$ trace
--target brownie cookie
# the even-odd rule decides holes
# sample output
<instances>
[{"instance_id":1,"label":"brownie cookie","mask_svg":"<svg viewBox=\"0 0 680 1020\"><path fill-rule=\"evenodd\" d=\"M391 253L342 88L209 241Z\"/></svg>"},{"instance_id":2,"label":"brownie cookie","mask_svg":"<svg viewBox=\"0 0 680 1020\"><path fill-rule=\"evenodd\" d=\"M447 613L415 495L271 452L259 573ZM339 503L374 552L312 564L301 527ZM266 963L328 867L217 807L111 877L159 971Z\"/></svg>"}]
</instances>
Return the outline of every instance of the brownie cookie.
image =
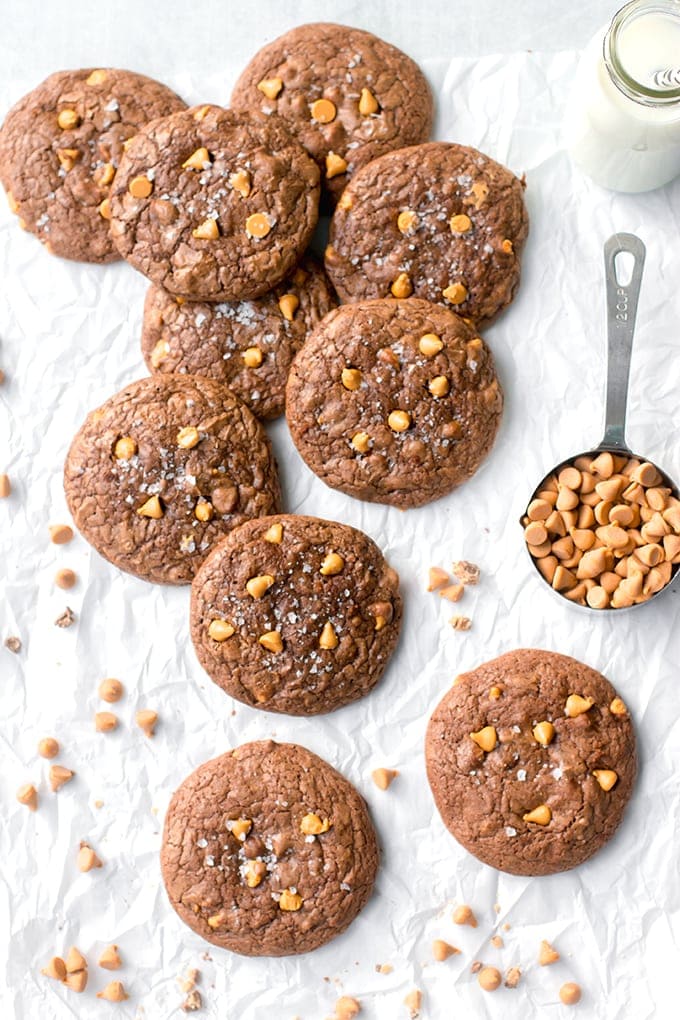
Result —
<instances>
[{"instance_id":1,"label":"brownie cookie","mask_svg":"<svg viewBox=\"0 0 680 1020\"><path fill-rule=\"evenodd\" d=\"M232 93L231 103L234 108L277 115L285 120L291 130L319 165L326 188L337 198L353 173L371 160L391 150L424 141L429 137L433 118L433 101L427 81L418 66L404 53L368 32L336 24L316 23L297 27L261 49L242 73Z\"/></svg>"},{"instance_id":2,"label":"brownie cookie","mask_svg":"<svg viewBox=\"0 0 680 1020\"><path fill-rule=\"evenodd\" d=\"M479 323L491 319L512 300L519 283L521 250L528 232L528 219L523 197L524 184L506 168L476 150L455 144L435 142L390 153L369 164L356 175L336 208L331 224L330 243L326 251L326 268L341 299L348 302L391 295L402 298L412 295L443 303Z\"/></svg>"},{"instance_id":3,"label":"brownie cookie","mask_svg":"<svg viewBox=\"0 0 680 1020\"><path fill-rule=\"evenodd\" d=\"M621 821L636 777L636 749L634 732L626 706L603 675L570 657L539 650L518 650L506 654L458 677L430 718L425 747L428 776L436 804L448 829L467 850L490 866L512 874L543 875L567 870L584 862L609 840Z\"/></svg>"},{"instance_id":4,"label":"brownie cookie","mask_svg":"<svg viewBox=\"0 0 680 1020\"><path fill-rule=\"evenodd\" d=\"M200 106L150 123L127 147L111 191L111 234L121 254L136 268L174 295L204 301L233 301L257 297L281 282L297 264L311 237L318 218L319 176L317 167L279 119L238 113L215 106Z\"/></svg>"},{"instance_id":5,"label":"brownie cookie","mask_svg":"<svg viewBox=\"0 0 680 1020\"><path fill-rule=\"evenodd\" d=\"M313 259L306 258L283 283L257 300L229 303L187 303L152 285L146 297L141 344L144 358L151 371L197 374L215 379L228 385L259 418L274 418L283 413L285 386L292 358L303 342L307 334L337 303L324 271Z\"/></svg>"},{"instance_id":6,"label":"brownie cookie","mask_svg":"<svg viewBox=\"0 0 680 1020\"><path fill-rule=\"evenodd\" d=\"M130 384L89 415L72 443L65 465L64 480L67 501L77 528L102 556L122 569L152 582L179 584L189 583L210 547L228 531L252 517L278 511L280 494L274 458L265 431L244 404L226 386L204 378L169 374L143 379Z\"/></svg>"},{"instance_id":7,"label":"brownie cookie","mask_svg":"<svg viewBox=\"0 0 680 1020\"><path fill-rule=\"evenodd\" d=\"M126 143L147 121L184 109L186 104L164 85L134 72L109 68L56 72L22 99L9 112L0 131L0 178L12 209L20 218L21 226L37 236L53 254L70 259L104 263L120 258L109 235L109 191Z\"/></svg>"},{"instance_id":8,"label":"brownie cookie","mask_svg":"<svg viewBox=\"0 0 680 1020\"><path fill-rule=\"evenodd\" d=\"M199 660L212 679L229 694L252 707L291 714L308 715L331 711L364 696L379 680L399 637L402 607L396 571L389 567L376 544L359 530L340 523L304 516L285 515L251 520L237 529L212 550L192 583L191 634Z\"/></svg>"},{"instance_id":9,"label":"brownie cookie","mask_svg":"<svg viewBox=\"0 0 680 1020\"><path fill-rule=\"evenodd\" d=\"M191 929L218 946L247 956L279 956L310 952L343 932L369 899L376 875L379 855L376 836L364 800L347 780L315 754L296 744L278 744L270 740L249 743L202 765L183 782L172 798L165 821L161 859L163 878L172 907Z\"/></svg>"},{"instance_id":10,"label":"brownie cookie","mask_svg":"<svg viewBox=\"0 0 680 1020\"><path fill-rule=\"evenodd\" d=\"M493 444L500 420L503 400L490 352L475 330L449 309L421 300L384 299L343 306L330 313L314 330L294 360L286 390L286 413L294 442L307 464L326 484L358 498L405 508L418 506L442 496L473 475Z\"/></svg>"}]
</instances>

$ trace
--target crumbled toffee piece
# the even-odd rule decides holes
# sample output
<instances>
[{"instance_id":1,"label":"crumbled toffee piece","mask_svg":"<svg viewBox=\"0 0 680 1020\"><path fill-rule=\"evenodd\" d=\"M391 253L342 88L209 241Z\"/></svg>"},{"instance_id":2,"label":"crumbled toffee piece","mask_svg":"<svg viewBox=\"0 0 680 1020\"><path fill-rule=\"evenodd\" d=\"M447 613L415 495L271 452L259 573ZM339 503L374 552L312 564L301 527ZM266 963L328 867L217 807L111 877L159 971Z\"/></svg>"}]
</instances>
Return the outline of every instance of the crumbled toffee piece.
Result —
<instances>
[{"instance_id":1,"label":"crumbled toffee piece","mask_svg":"<svg viewBox=\"0 0 680 1020\"><path fill-rule=\"evenodd\" d=\"M75 613L68 606L55 621L55 626L62 628L68 628L75 622L76 618Z\"/></svg>"}]
</instances>

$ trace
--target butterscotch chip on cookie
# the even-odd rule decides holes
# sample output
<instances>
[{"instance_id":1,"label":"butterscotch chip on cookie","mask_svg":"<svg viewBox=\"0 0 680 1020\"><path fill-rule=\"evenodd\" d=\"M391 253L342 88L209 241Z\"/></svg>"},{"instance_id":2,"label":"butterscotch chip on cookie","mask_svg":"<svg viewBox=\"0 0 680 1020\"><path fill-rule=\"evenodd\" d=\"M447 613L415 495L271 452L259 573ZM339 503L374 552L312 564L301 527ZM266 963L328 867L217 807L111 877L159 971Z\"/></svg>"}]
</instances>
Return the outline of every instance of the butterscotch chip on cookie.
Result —
<instances>
[{"instance_id":1,"label":"butterscotch chip on cookie","mask_svg":"<svg viewBox=\"0 0 680 1020\"><path fill-rule=\"evenodd\" d=\"M278 511L280 494L275 462L265 431L244 404L225 386L205 378L166 374L133 382L90 414L73 441L66 460L64 479L66 497L77 528L97 551L117 567L153 582L179 584L189 583L211 546L231 529L249 518Z\"/></svg>"},{"instance_id":2,"label":"butterscotch chip on cookie","mask_svg":"<svg viewBox=\"0 0 680 1020\"><path fill-rule=\"evenodd\" d=\"M185 109L185 103L164 85L145 76L126 70L93 68L54 73L12 107L0 129L0 178L11 206L25 229L37 236L54 255L91 262L108 262L120 257L109 234L108 201L111 188L126 142L151 120Z\"/></svg>"},{"instance_id":3,"label":"butterscotch chip on cookie","mask_svg":"<svg viewBox=\"0 0 680 1020\"><path fill-rule=\"evenodd\" d=\"M357 498L406 508L424 504L444 495L473 475L490 449L499 425L503 401L490 350L474 330L452 311L420 299L383 299L342 306L328 315L310 335L293 362L286 390L286 414L295 445L308 466L327 484Z\"/></svg>"},{"instance_id":4,"label":"butterscotch chip on cookie","mask_svg":"<svg viewBox=\"0 0 680 1020\"><path fill-rule=\"evenodd\" d=\"M298 515L281 515L251 520L234 531L210 553L192 584L191 633L199 660L212 679L229 694L253 707L291 714L308 715L332 711L365 695L380 679L398 639L402 609L397 573L388 565L375 543L359 530L336 522Z\"/></svg>"},{"instance_id":5,"label":"butterscotch chip on cookie","mask_svg":"<svg viewBox=\"0 0 680 1020\"><path fill-rule=\"evenodd\" d=\"M282 118L319 166L324 185L335 199L339 196L347 182L358 169L385 152L426 140L431 130L433 115L433 101L427 81L418 66L404 53L372 34L358 29L331 23L314 23L296 27L260 50L241 74L232 93L231 106L246 111L256 110Z\"/></svg>"},{"instance_id":6,"label":"butterscotch chip on cookie","mask_svg":"<svg viewBox=\"0 0 680 1020\"><path fill-rule=\"evenodd\" d=\"M262 741L249 743L202 765L175 791L166 816L161 853L162 874L170 902L183 921L199 935L218 946L247 956L281 956L307 952L319 947L343 932L369 899L379 863L376 835L364 801L353 786L325 761L299 745ZM321 823L310 827L310 815Z\"/></svg>"},{"instance_id":7,"label":"butterscotch chip on cookie","mask_svg":"<svg viewBox=\"0 0 680 1020\"><path fill-rule=\"evenodd\" d=\"M318 216L319 176L317 167L279 119L203 105L154 121L136 135L125 151L111 193L111 233L119 252L137 269L175 296L202 301L235 301L256 298L281 282L299 261L313 233Z\"/></svg>"},{"instance_id":8,"label":"butterscotch chip on cookie","mask_svg":"<svg viewBox=\"0 0 680 1020\"><path fill-rule=\"evenodd\" d=\"M141 345L145 360L151 371L195 374L215 379L229 386L259 418L275 418L283 412L285 385L292 358L304 341L308 332L338 303L323 269L312 258L305 258L287 279L263 296L249 301L208 303L179 301L163 289L152 285L146 296Z\"/></svg>"},{"instance_id":9,"label":"butterscotch chip on cookie","mask_svg":"<svg viewBox=\"0 0 680 1020\"><path fill-rule=\"evenodd\" d=\"M426 764L432 793L445 825L466 849L488 865L511 874L542 875L568 870L584 862L610 839L620 823L632 791L637 765L635 737L629 715L616 715L610 708L616 692L599 672L567 656L539 650L512 651L462 675L433 712L426 734ZM492 689L501 690L500 698L489 696Z\"/></svg>"},{"instance_id":10,"label":"butterscotch chip on cookie","mask_svg":"<svg viewBox=\"0 0 680 1020\"><path fill-rule=\"evenodd\" d=\"M492 318L512 300L519 284L521 250L528 231L528 217L523 198L523 183L503 166L474 149L451 143L434 142L390 152L364 167L351 182L334 212L325 266L342 301L349 302L389 296L405 297L412 295L443 304L480 324Z\"/></svg>"}]
</instances>

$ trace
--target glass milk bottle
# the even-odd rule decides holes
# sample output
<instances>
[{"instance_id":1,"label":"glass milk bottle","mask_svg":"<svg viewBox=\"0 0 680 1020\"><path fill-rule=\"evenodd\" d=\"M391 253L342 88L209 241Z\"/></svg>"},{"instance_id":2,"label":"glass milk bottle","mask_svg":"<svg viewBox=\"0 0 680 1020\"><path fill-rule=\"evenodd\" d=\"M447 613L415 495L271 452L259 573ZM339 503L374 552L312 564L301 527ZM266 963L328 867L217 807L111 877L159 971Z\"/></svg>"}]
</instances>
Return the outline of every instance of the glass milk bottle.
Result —
<instances>
[{"instance_id":1,"label":"glass milk bottle","mask_svg":"<svg viewBox=\"0 0 680 1020\"><path fill-rule=\"evenodd\" d=\"M599 31L583 52L565 117L565 142L575 163L600 186L619 192L643 192L659 187L680 174L680 0L634 0L617 12L609 26Z\"/></svg>"}]
</instances>

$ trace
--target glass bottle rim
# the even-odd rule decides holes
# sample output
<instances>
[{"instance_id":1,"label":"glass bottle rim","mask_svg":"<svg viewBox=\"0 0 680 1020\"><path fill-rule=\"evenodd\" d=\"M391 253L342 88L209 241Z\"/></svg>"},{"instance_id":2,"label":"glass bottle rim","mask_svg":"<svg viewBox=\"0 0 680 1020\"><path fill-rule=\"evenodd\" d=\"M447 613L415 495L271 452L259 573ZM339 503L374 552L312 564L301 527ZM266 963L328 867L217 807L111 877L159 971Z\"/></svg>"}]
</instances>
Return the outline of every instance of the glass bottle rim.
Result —
<instances>
[{"instance_id":1,"label":"glass bottle rim","mask_svg":"<svg viewBox=\"0 0 680 1020\"><path fill-rule=\"evenodd\" d=\"M670 14L676 16L680 24L680 0L631 0L615 14L605 35L603 46L603 54L606 67L614 85L629 98L640 104L652 107L667 106L680 102L680 85L673 88L653 88L638 81L628 73L619 59L617 45L622 29L643 14L656 13Z\"/></svg>"}]
</instances>

